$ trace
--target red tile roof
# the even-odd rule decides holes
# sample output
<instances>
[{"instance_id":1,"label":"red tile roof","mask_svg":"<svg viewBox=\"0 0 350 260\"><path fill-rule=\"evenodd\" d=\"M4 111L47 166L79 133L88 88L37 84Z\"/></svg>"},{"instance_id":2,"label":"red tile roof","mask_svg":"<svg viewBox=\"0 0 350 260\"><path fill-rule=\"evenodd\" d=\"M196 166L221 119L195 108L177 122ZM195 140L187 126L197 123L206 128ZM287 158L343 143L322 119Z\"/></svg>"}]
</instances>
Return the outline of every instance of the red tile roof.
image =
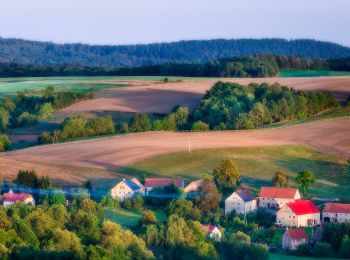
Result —
<instances>
[{"instance_id":1,"label":"red tile roof","mask_svg":"<svg viewBox=\"0 0 350 260\"><path fill-rule=\"evenodd\" d=\"M184 181L183 179L179 179L173 180L175 179L161 178L146 178L144 187L145 186L146 187L154 188L152 187L162 187L167 186L171 184L174 184L179 187L184 188Z\"/></svg>"},{"instance_id":2,"label":"red tile roof","mask_svg":"<svg viewBox=\"0 0 350 260\"><path fill-rule=\"evenodd\" d=\"M289 203L287 203L288 207L297 215L303 215L308 214L319 213L320 211L318 208L312 201L308 200L297 200L297 201Z\"/></svg>"},{"instance_id":3,"label":"red tile roof","mask_svg":"<svg viewBox=\"0 0 350 260\"><path fill-rule=\"evenodd\" d=\"M4 193L2 196L4 201L11 202L22 201L22 202L29 198L32 198L32 196L31 194L21 193L17 194L13 193Z\"/></svg>"},{"instance_id":4,"label":"red tile roof","mask_svg":"<svg viewBox=\"0 0 350 260\"><path fill-rule=\"evenodd\" d=\"M288 188L270 187L262 187L259 194L259 197L275 198L279 198L294 199L296 194L297 190L296 188Z\"/></svg>"},{"instance_id":5,"label":"red tile roof","mask_svg":"<svg viewBox=\"0 0 350 260\"><path fill-rule=\"evenodd\" d=\"M287 232L289 238L292 239L296 240L299 239L305 239L307 238L307 234L304 229L300 229L302 228L298 229L288 229Z\"/></svg>"},{"instance_id":6,"label":"red tile roof","mask_svg":"<svg viewBox=\"0 0 350 260\"><path fill-rule=\"evenodd\" d=\"M345 213L350 214L350 204L332 203L326 203L326 204L323 211L326 212L343 213Z\"/></svg>"}]
</instances>

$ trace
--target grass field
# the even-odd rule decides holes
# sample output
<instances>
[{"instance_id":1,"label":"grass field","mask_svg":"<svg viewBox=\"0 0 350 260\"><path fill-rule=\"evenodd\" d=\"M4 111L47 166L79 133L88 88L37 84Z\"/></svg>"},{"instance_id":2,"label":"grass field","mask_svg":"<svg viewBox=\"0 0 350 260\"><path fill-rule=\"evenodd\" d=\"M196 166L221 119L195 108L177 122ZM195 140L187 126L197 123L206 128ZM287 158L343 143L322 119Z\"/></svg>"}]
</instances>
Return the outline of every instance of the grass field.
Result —
<instances>
[{"instance_id":1,"label":"grass field","mask_svg":"<svg viewBox=\"0 0 350 260\"><path fill-rule=\"evenodd\" d=\"M350 74L350 72L337 71L321 70L282 70L279 74L278 76L281 77L312 77L331 76L349 76Z\"/></svg>"},{"instance_id":2,"label":"grass field","mask_svg":"<svg viewBox=\"0 0 350 260\"><path fill-rule=\"evenodd\" d=\"M33 93L44 89L50 86L54 87L56 90L60 90L80 92L85 92L90 91L97 92L104 89L109 88L113 88L117 87L124 86L123 84L106 84L103 82L104 78L102 77L40 77L38 78L4 78L0 79L0 97L7 96L15 95L17 91L25 91L29 93Z\"/></svg>"},{"instance_id":3,"label":"grass field","mask_svg":"<svg viewBox=\"0 0 350 260\"><path fill-rule=\"evenodd\" d=\"M116 209L111 209L107 208L104 210L104 214L105 220L109 220L113 222L117 223L124 227L128 228L132 228L137 226L139 221L143 214L143 211L137 210L127 210L122 208ZM166 216L164 211L158 210L153 210L153 212L157 218L158 222L163 222L166 220Z\"/></svg>"},{"instance_id":4,"label":"grass field","mask_svg":"<svg viewBox=\"0 0 350 260\"><path fill-rule=\"evenodd\" d=\"M284 254L279 254L275 253L277 254L270 254L270 255L269 259L272 260L312 260L319 259L321 258L306 257L300 257L292 256ZM322 258L324 260L332 260L337 258Z\"/></svg>"},{"instance_id":5,"label":"grass field","mask_svg":"<svg viewBox=\"0 0 350 260\"><path fill-rule=\"evenodd\" d=\"M309 169L314 172L317 181L309 191L310 195L322 197L339 198L345 199L350 197L350 171L348 162L344 159L322 153L303 146L291 145L271 147L210 149L192 151L191 153L185 152L179 152L151 158L122 169L122 173L137 176L144 174L151 176L173 177L174 176L180 177L190 180L202 177L205 174L210 174L215 167L222 159L229 158L235 160L242 175L243 185L251 187L256 193L261 186L272 185L271 180L274 173L278 170L285 172L289 176L291 186L295 186L295 178L297 173L302 170Z\"/></svg>"}]
</instances>

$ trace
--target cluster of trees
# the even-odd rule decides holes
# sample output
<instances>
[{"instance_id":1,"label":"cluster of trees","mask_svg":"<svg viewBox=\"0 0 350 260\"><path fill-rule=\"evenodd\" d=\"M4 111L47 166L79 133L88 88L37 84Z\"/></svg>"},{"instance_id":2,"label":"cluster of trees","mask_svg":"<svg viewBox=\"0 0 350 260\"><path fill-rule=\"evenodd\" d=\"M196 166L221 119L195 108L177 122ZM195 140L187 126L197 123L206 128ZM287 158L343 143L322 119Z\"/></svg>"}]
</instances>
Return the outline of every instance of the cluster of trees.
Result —
<instances>
[{"instance_id":1,"label":"cluster of trees","mask_svg":"<svg viewBox=\"0 0 350 260\"><path fill-rule=\"evenodd\" d=\"M83 115L79 115L74 117L68 118L62 123L62 129L58 131L52 132L54 133L43 132L39 139L39 143L53 143L66 140L99 135L111 134L115 132L115 128L114 123L111 116L100 116L93 119L89 119Z\"/></svg>"},{"instance_id":2,"label":"cluster of trees","mask_svg":"<svg viewBox=\"0 0 350 260\"><path fill-rule=\"evenodd\" d=\"M284 87L276 83L271 85L266 83L260 85L256 84L252 84L245 86L233 83L228 83L218 82L206 94L199 105L194 111L192 117L192 121L201 121L207 123L211 129L246 129L257 128L271 123L304 118L321 112L325 110L339 106L339 104L330 92L307 92L297 91L291 88Z\"/></svg>"},{"instance_id":3,"label":"cluster of trees","mask_svg":"<svg viewBox=\"0 0 350 260\"><path fill-rule=\"evenodd\" d=\"M109 46L77 44L56 44L48 42L29 41L16 39L6 39L0 38L0 62L9 64L13 63L29 65L70 65L78 63L85 66L98 67L104 66L111 67L132 67L167 63L171 62L192 63L204 63L223 58L254 55L255 54L272 54L284 56L296 56L306 58L311 58L324 59L350 57L350 48L345 47L337 44L312 40L254 39L238 39L226 40L222 39L212 40L182 41L178 42L149 44L131 45Z\"/></svg>"},{"instance_id":4,"label":"cluster of trees","mask_svg":"<svg viewBox=\"0 0 350 260\"><path fill-rule=\"evenodd\" d=\"M301 191L305 193L316 180L316 179L312 171L308 170L303 170L305 171L300 171L297 175L296 179L296 183ZM289 187L289 180L288 176L284 173L280 171L277 171L272 178L272 182L275 187Z\"/></svg>"},{"instance_id":5,"label":"cluster of trees","mask_svg":"<svg viewBox=\"0 0 350 260\"><path fill-rule=\"evenodd\" d=\"M295 250L290 252L290 254L301 256L305 256L309 257L311 256L319 258L334 257L350 259L350 223L331 223L323 226L323 232L321 241L312 246L308 244L302 244Z\"/></svg>"},{"instance_id":6,"label":"cluster of trees","mask_svg":"<svg viewBox=\"0 0 350 260\"><path fill-rule=\"evenodd\" d=\"M35 124L40 119L46 119L55 111L53 110L61 109L81 100L93 98L93 93L79 93L68 91L56 92L53 87L49 87L43 91L31 93L23 92L18 92L16 96L12 97L6 97L0 101L0 130L5 131L8 127L12 128L20 126Z\"/></svg>"},{"instance_id":7,"label":"cluster of trees","mask_svg":"<svg viewBox=\"0 0 350 260\"><path fill-rule=\"evenodd\" d=\"M142 239L131 232L123 229L120 225L107 221L103 221L103 210L101 206L90 199L86 198L72 201L70 206L65 206L64 201L55 201L51 204L45 204L40 205L36 208L30 205L16 203L9 207L0 207L1 222L0 229L0 259L7 259L93 259L153 259L153 253L146 247L145 243Z\"/></svg>"}]
</instances>

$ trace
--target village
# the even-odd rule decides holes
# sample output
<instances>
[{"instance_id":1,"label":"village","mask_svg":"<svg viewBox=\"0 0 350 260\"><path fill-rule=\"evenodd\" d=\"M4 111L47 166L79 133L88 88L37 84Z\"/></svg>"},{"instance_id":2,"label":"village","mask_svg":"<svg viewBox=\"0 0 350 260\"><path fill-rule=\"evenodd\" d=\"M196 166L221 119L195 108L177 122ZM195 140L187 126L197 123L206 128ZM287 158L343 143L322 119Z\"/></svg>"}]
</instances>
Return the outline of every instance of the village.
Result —
<instances>
[{"instance_id":1,"label":"village","mask_svg":"<svg viewBox=\"0 0 350 260\"><path fill-rule=\"evenodd\" d=\"M272 187L261 187L260 191L256 197L248 188L240 187L224 199L224 211L226 215L235 214L244 218L247 214L256 212L259 208L265 210L271 214L274 218L276 227L285 231L280 242L282 249L287 250L296 250L300 244L308 244L313 246L322 238L322 230L324 226L330 223L343 223L350 222L350 204L328 202L324 204L322 210L310 200L304 200L298 188ZM184 198L189 199L195 197L203 181L201 179L190 182L186 185L184 179L156 178L146 178L143 184L136 178L124 179L118 183L110 190L109 195L112 199L122 202L137 197L145 197L152 196L152 190L172 186L179 188L183 193ZM9 191L1 195L2 204L7 207L17 202L20 203L36 205L34 198L30 193L14 193L11 188ZM208 237L216 241L220 241L224 233L224 229L218 225L206 224L201 224L201 227ZM308 235L304 228L312 228L312 236Z\"/></svg>"}]
</instances>

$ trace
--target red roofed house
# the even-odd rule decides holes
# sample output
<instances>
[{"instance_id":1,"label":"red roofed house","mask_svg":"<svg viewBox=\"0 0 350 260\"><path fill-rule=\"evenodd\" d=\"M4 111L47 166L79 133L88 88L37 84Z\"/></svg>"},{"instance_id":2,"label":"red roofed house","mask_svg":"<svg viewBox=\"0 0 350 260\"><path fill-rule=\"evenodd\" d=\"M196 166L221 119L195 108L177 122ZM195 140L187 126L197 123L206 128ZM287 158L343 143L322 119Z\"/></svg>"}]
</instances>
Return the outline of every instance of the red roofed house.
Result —
<instances>
[{"instance_id":1,"label":"red roofed house","mask_svg":"<svg viewBox=\"0 0 350 260\"><path fill-rule=\"evenodd\" d=\"M307 234L304 229L298 228L300 229L289 229L287 228L283 236L282 241L282 248L286 249L295 250L299 245L307 242Z\"/></svg>"},{"instance_id":2,"label":"red roofed house","mask_svg":"<svg viewBox=\"0 0 350 260\"><path fill-rule=\"evenodd\" d=\"M315 206L313 202L309 200L298 200L294 202L288 203L279 210L276 215L277 224L284 226L293 227L297 227L312 226L320 224L320 210Z\"/></svg>"},{"instance_id":3,"label":"red roofed house","mask_svg":"<svg viewBox=\"0 0 350 260\"><path fill-rule=\"evenodd\" d=\"M293 202L299 199L301 199L301 196L299 190L295 188L290 188L268 187L262 187L259 194L258 199L258 206L264 208L273 208L277 209L281 208L286 204L290 202Z\"/></svg>"},{"instance_id":4,"label":"red roofed house","mask_svg":"<svg viewBox=\"0 0 350 260\"><path fill-rule=\"evenodd\" d=\"M5 193L2 195L3 205L6 206L12 205L14 203L18 201L18 202L22 202L27 204L32 203L30 204L35 205L35 201L31 194L24 193L20 193L16 194L11 190L7 193Z\"/></svg>"},{"instance_id":5,"label":"red roofed house","mask_svg":"<svg viewBox=\"0 0 350 260\"><path fill-rule=\"evenodd\" d=\"M193 181L187 185L184 189L185 194L189 197L190 197L197 193L198 189L201 185L203 181L201 180L203 179L201 179Z\"/></svg>"},{"instance_id":6,"label":"red roofed house","mask_svg":"<svg viewBox=\"0 0 350 260\"><path fill-rule=\"evenodd\" d=\"M212 238L217 241L220 241L222 236L222 234L220 230L215 226L211 225L207 225L201 224L201 227L204 232L205 232L208 237Z\"/></svg>"},{"instance_id":7,"label":"red roofed house","mask_svg":"<svg viewBox=\"0 0 350 260\"><path fill-rule=\"evenodd\" d=\"M323 222L335 222L337 223L350 222L350 204L332 203L326 203L326 204L323 211Z\"/></svg>"},{"instance_id":8,"label":"red roofed house","mask_svg":"<svg viewBox=\"0 0 350 260\"><path fill-rule=\"evenodd\" d=\"M182 179L177 179L161 178L147 178L146 177L144 186L145 188L145 193L147 193L156 187L164 187L173 184L180 188L184 188L184 180Z\"/></svg>"}]
</instances>

